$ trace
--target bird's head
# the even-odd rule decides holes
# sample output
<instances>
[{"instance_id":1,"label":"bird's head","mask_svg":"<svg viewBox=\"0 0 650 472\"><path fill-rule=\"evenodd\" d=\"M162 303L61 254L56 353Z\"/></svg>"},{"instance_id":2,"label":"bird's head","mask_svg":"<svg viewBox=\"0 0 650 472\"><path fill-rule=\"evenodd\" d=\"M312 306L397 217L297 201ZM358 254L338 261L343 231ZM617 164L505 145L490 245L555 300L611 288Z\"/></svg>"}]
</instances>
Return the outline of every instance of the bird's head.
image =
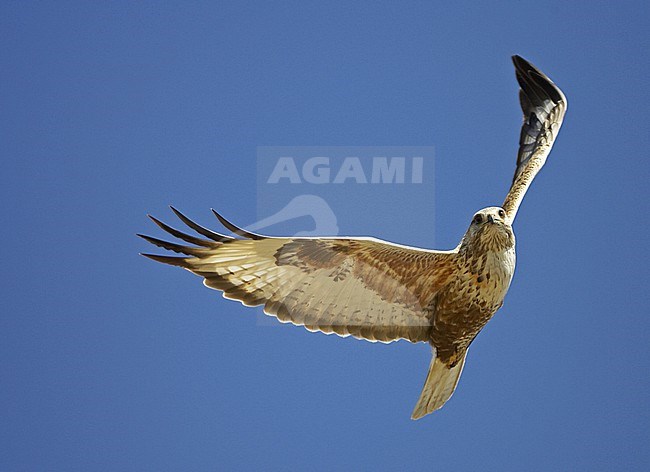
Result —
<instances>
[{"instance_id":1,"label":"bird's head","mask_svg":"<svg viewBox=\"0 0 650 472\"><path fill-rule=\"evenodd\" d=\"M478 251L501 251L509 249L513 247L515 243L515 239L511 225L507 222L505 210L499 207L488 207L475 213L468 229L461 243L461 247L471 248Z\"/></svg>"}]
</instances>

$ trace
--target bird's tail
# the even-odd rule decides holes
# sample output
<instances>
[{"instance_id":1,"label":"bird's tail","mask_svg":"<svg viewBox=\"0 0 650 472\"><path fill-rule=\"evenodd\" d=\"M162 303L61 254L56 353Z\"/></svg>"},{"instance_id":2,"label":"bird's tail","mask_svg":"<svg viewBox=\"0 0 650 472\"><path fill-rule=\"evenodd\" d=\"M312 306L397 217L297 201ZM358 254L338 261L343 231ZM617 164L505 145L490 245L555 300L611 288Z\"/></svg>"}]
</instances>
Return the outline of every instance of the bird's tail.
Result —
<instances>
[{"instance_id":1,"label":"bird's tail","mask_svg":"<svg viewBox=\"0 0 650 472\"><path fill-rule=\"evenodd\" d=\"M443 362L434 355L420 396L412 414L411 418L415 420L420 418L442 407L449 399L452 395L458 383L465 361L466 351L460 360L454 367L450 368Z\"/></svg>"}]
</instances>

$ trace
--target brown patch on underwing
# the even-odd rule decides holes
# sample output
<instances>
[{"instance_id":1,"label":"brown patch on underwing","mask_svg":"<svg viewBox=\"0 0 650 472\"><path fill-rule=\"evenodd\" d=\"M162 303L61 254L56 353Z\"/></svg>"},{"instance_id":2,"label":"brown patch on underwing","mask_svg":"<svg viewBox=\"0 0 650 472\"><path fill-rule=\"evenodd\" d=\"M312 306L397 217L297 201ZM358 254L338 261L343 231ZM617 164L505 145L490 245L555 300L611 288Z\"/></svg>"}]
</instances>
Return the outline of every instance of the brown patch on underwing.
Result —
<instances>
[{"instance_id":1,"label":"brown patch on underwing","mask_svg":"<svg viewBox=\"0 0 650 472\"><path fill-rule=\"evenodd\" d=\"M364 285L375 292L385 301L407 305L417 304L420 309L429 306L436 292L447 283L457 267L450 258L433 257L429 254L404 248L399 248L369 241L351 241L349 253L355 259L354 270L354 275L362 281Z\"/></svg>"},{"instance_id":2,"label":"brown patch on underwing","mask_svg":"<svg viewBox=\"0 0 650 472\"><path fill-rule=\"evenodd\" d=\"M294 240L280 247L276 252L274 256L279 266L286 265L291 265L298 268L307 273L311 273L320 269L333 269L339 267L346 259L346 254L348 250L346 242L321 240Z\"/></svg>"}]
</instances>

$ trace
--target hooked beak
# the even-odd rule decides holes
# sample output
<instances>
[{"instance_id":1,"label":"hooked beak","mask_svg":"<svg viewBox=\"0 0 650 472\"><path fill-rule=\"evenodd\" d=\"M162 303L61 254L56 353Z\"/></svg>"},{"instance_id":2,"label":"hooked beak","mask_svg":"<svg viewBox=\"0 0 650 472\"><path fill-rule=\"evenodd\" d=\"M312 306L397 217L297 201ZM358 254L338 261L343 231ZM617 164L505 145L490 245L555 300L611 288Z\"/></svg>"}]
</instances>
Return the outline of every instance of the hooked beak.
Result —
<instances>
[{"instance_id":1,"label":"hooked beak","mask_svg":"<svg viewBox=\"0 0 650 472\"><path fill-rule=\"evenodd\" d=\"M490 223L494 223L495 221L492 215L488 215L487 217L487 221Z\"/></svg>"}]
</instances>

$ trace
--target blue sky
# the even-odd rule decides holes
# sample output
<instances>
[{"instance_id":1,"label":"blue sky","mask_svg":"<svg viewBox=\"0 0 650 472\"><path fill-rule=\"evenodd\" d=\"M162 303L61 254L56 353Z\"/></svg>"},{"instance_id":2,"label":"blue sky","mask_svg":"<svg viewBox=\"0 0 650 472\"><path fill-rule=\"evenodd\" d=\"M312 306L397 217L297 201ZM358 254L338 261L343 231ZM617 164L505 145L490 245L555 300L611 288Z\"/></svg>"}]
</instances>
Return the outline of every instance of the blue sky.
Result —
<instances>
[{"instance_id":1,"label":"blue sky","mask_svg":"<svg viewBox=\"0 0 650 472\"><path fill-rule=\"evenodd\" d=\"M645 470L650 466L650 323L648 319L648 137L646 107L649 97L648 2L503 2L499 4L412 2L302 2L149 2L4 2L0 7L0 116L3 208L0 337L0 462L1 470L239 470L309 469L394 470L419 467L464 470ZM409 419L429 362L428 347L403 342L385 346L309 333L297 327L260 324L259 314L204 288L195 276L138 257L147 246L134 233L157 233L145 216L149 212L171 222L170 203L211 227L210 206L243 225L258 218L258 146L434 146L435 158L434 204L404 200L402 209L350 198L338 215L345 231L426 247L453 248L477 209L502 202L513 172L520 119L511 54L521 54L545 71L564 91L570 101L565 124L550 159L527 196L515 226L518 242L518 269L504 306L474 342L457 392L443 410L416 423Z\"/></svg>"}]
</instances>

